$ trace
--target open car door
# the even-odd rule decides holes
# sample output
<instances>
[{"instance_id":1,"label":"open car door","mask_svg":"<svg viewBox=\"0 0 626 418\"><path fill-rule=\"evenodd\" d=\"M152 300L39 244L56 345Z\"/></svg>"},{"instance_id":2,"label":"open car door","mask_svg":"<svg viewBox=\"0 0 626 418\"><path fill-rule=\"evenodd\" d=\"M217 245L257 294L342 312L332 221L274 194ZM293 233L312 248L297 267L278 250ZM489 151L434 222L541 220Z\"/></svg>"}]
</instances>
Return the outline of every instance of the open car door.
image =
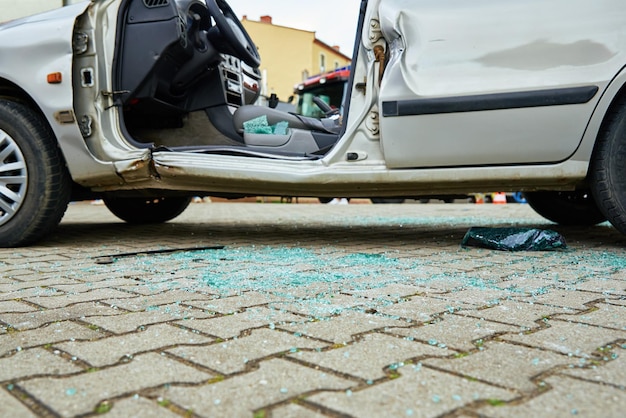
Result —
<instances>
[{"instance_id":1,"label":"open car door","mask_svg":"<svg viewBox=\"0 0 626 418\"><path fill-rule=\"evenodd\" d=\"M606 86L622 67L623 57L609 37L623 21L624 11L619 2L607 1L592 4L582 0L503 2L499 0L376 0L369 3L370 18L378 19L386 44L386 64L380 86L379 105L382 146L388 167L404 168L501 165L560 162L571 156L579 146L591 115Z\"/></svg>"}]
</instances>

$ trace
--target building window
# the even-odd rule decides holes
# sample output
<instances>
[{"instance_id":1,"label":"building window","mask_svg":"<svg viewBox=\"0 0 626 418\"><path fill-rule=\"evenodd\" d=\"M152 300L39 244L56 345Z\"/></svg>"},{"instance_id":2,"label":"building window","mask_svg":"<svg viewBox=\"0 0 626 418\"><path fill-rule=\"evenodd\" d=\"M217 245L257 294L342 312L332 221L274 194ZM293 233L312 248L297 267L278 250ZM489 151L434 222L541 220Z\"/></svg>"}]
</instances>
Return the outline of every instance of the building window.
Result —
<instances>
[{"instance_id":1,"label":"building window","mask_svg":"<svg viewBox=\"0 0 626 418\"><path fill-rule=\"evenodd\" d=\"M308 70L304 70L302 73L302 81L306 81L309 77L309 72Z\"/></svg>"},{"instance_id":2,"label":"building window","mask_svg":"<svg viewBox=\"0 0 626 418\"><path fill-rule=\"evenodd\" d=\"M334 64L334 69L336 70L340 68L340 63L337 61L335 61Z\"/></svg>"},{"instance_id":3,"label":"building window","mask_svg":"<svg viewBox=\"0 0 626 418\"><path fill-rule=\"evenodd\" d=\"M326 71L326 58L325 54L320 54L320 73L322 73Z\"/></svg>"}]
</instances>

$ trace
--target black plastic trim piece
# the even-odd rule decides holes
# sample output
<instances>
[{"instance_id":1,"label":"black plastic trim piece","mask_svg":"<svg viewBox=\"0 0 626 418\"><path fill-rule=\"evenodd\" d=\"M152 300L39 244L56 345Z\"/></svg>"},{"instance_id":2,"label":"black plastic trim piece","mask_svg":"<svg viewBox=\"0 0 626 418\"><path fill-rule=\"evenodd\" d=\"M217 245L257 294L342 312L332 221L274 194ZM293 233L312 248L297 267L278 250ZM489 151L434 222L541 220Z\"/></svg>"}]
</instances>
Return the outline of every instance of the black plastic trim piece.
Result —
<instances>
[{"instance_id":1,"label":"black plastic trim piece","mask_svg":"<svg viewBox=\"0 0 626 418\"><path fill-rule=\"evenodd\" d=\"M161 7L169 5L169 0L143 0L144 4L147 8Z\"/></svg>"},{"instance_id":2,"label":"black plastic trim piece","mask_svg":"<svg viewBox=\"0 0 626 418\"><path fill-rule=\"evenodd\" d=\"M427 99L420 99L383 102L383 117L415 116L422 115L469 112L538 107L588 103L599 90L598 86L581 86L583 87L562 88L509 93L502 93Z\"/></svg>"},{"instance_id":3,"label":"black plastic trim piece","mask_svg":"<svg viewBox=\"0 0 626 418\"><path fill-rule=\"evenodd\" d=\"M315 141L319 148L319 149L323 149L333 145L337 143L339 135L335 134L322 132L310 131Z\"/></svg>"}]
</instances>

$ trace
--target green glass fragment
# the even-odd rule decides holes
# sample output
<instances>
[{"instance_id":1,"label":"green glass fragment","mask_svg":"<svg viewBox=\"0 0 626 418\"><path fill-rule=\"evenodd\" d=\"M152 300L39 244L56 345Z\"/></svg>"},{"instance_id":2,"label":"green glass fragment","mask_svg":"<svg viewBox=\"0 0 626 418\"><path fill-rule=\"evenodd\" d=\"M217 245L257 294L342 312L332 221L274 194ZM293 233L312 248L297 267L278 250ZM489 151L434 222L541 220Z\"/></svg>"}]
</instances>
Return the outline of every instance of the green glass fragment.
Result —
<instances>
[{"instance_id":1,"label":"green glass fragment","mask_svg":"<svg viewBox=\"0 0 626 418\"><path fill-rule=\"evenodd\" d=\"M274 125L269 125L266 114L250 120L243 123L244 132L251 134L264 134L287 135L289 127L288 122L284 121L279 122Z\"/></svg>"}]
</instances>

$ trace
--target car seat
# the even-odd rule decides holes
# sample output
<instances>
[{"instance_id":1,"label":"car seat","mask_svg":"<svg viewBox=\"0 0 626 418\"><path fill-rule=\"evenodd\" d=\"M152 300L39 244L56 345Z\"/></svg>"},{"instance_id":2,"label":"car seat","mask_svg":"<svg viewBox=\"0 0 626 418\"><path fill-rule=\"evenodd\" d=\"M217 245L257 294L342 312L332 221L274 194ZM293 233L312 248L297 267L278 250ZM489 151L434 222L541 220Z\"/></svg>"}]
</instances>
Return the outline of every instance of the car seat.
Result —
<instances>
[{"instance_id":1,"label":"car seat","mask_svg":"<svg viewBox=\"0 0 626 418\"><path fill-rule=\"evenodd\" d=\"M336 116L322 119L311 118L266 107L253 105L246 105L238 108L233 115L233 123L236 131L243 136L246 146L262 147L281 152L314 153L329 148L337 142L341 128L340 117ZM287 122L289 128L286 135L244 132L244 123L255 119L265 115L268 125L275 125L281 122Z\"/></svg>"}]
</instances>

